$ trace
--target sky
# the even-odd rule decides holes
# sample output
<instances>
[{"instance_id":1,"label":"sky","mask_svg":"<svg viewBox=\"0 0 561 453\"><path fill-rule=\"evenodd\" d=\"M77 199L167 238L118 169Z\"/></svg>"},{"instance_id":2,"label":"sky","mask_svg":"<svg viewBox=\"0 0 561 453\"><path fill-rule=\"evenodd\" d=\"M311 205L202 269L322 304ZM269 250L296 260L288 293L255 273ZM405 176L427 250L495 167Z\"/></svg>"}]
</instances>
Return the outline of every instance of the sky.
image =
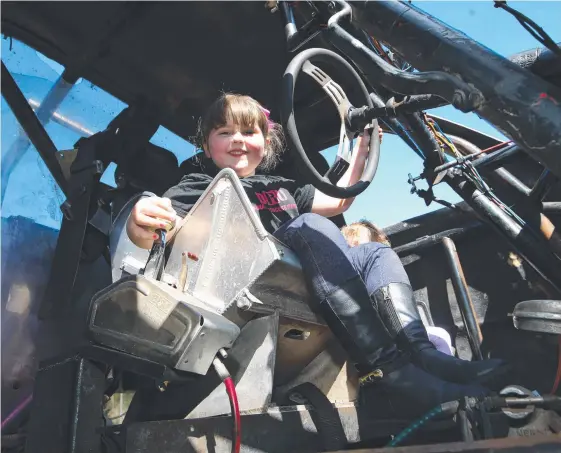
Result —
<instances>
[{"instance_id":1,"label":"sky","mask_svg":"<svg viewBox=\"0 0 561 453\"><path fill-rule=\"evenodd\" d=\"M410 149L397 138L386 134L382 146L378 171L372 184L354 203L345 215L347 222L367 218L383 227L440 208L437 203L427 207L421 199L409 193L408 174L418 175L422 170L422 162ZM540 45L509 13L493 7L493 1L414 1L415 5L500 54L507 56ZM34 210L36 220L47 225L57 227L61 220L59 206L63 199L34 149L30 148L12 174L2 209L2 216L27 215ZM62 71L61 67L19 42L1 39L2 59L27 97L39 102ZM93 131L103 130L107 124L126 105L84 80L80 80L57 111ZM509 1L510 5L527 15L545 29L556 42L561 42L561 1ZM197 151L192 145L161 127L150 142L171 150L181 163ZM430 111L497 137L502 137L494 128L472 114L465 115L450 106ZM2 98L2 160L17 134L17 123ZM46 128L59 150L71 149L79 135L51 122ZM436 195L452 202L460 200L446 185L436 187ZM323 151L329 162L333 162L336 147ZM30 174L42 180L34 185L34 190L29 190ZM109 183L111 176L108 171L103 180Z\"/></svg>"}]
</instances>

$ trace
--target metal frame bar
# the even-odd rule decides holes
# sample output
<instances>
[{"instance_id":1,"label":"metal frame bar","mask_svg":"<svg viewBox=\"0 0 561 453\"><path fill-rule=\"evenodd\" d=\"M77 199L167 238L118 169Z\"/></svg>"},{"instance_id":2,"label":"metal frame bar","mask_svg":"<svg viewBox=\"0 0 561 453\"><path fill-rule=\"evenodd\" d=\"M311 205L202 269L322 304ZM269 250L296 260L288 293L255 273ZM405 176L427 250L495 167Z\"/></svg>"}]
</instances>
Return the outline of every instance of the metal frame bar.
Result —
<instances>
[{"instance_id":1,"label":"metal frame bar","mask_svg":"<svg viewBox=\"0 0 561 453\"><path fill-rule=\"evenodd\" d=\"M1 77L1 88L2 94L10 107L16 118L45 163L56 182L65 195L68 195L67 181L64 177L62 170L56 158L57 149L33 110L2 60Z\"/></svg>"},{"instance_id":2,"label":"metal frame bar","mask_svg":"<svg viewBox=\"0 0 561 453\"><path fill-rule=\"evenodd\" d=\"M544 237L537 237L533 232L522 226L489 199L462 175L449 172L444 179L458 195L463 198L466 202L481 219L491 226L507 240L534 269L561 294L561 277L558 272L559 266L559 259L551 249Z\"/></svg>"},{"instance_id":3,"label":"metal frame bar","mask_svg":"<svg viewBox=\"0 0 561 453\"><path fill-rule=\"evenodd\" d=\"M42 102L41 102L34 113L44 129L53 117L55 111L73 88L74 83L65 81L65 77L66 70L52 86ZM2 159L2 179L1 183L2 189L1 197L3 203L5 195L5 191L8 185L11 174L19 162L30 145L31 141L24 131L20 132Z\"/></svg>"},{"instance_id":4,"label":"metal frame bar","mask_svg":"<svg viewBox=\"0 0 561 453\"><path fill-rule=\"evenodd\" d=\"M469 342L474 356L478 360L483 360L483 356L481 351L482 335L474 308L458 254L454 242L448 237L443 237L442 242L445 251L445 255L451 271L451 278L457 302L461 312Z\"/></svg>"}]
</instances>

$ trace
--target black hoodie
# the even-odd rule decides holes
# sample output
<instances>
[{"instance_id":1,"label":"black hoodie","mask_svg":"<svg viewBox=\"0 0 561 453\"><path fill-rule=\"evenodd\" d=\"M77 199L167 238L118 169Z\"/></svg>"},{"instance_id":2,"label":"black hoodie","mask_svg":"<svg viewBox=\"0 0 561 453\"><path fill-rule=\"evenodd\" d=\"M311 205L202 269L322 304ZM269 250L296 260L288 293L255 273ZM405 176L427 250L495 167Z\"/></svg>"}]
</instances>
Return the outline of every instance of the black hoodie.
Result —
<instances>
[{"instance_id":1,"label":"black hoodie","mask_svg":"<svg viewBox=\"0 0 561 453\"><path fill-rule=\"evenodd\" d=\"M315 188L311 185L299 186L295 181L278 176L262 175L256 175L240 179L241 184L259 216L264 227L272 234L285 222L301 214L311 212L315 192ZM190 210L212 181L213 177L206 174L196 173L184 176L178 184L167 191L163 196L171 199L173 207L180 217L184 217Z\"/></svg>"}]
</instances>

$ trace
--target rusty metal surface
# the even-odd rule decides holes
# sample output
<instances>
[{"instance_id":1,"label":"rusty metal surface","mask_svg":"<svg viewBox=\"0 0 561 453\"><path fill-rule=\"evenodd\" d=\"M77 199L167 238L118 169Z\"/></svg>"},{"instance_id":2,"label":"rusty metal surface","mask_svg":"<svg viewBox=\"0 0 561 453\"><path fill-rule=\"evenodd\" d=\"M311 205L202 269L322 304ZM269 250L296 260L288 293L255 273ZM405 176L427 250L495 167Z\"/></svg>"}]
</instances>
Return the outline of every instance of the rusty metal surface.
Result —
<instances>
[{"instance_id":1,"label":"rusty metal surface","mask_svg":"<svg viewBox=\"0 0 561 453\"><path fill-rule=\"evenodd\" d=\"M508 438L477 441L470 443L450 443L435 445L428 445L404 447L398 447L375 449L367 449L353 450L354 453L452 453L456 452L461 453L496 453L500 452L509 453L551 453L561 451L561 437L558 435L550 435L548 436L539 436L528 438ZM339 452L330 452L333 453L341 453Z\"/></svg>"},{"instance_id":2,"label":"rusty metal surface","mask_svg":"<svg viewBox=\"0 0 561 453\"><path fill-rule=\"evenodd\" d=\"M323 433L319 430L315 411L307 406L272 407L265 411L242 414L242 432L241 453L308 453L324 451L322 436L329 433ZM209 419L163 421L131 424L126 431L126 453L151 453L159 451L169 453L227 453L231 452L232 419L228 416ZM349 444L376 439L384 439L406 427L409 422L401 420L385 420L368 418L367 412L360 412L355 404L340 404L335 406L346 437ZM426 432L443 439L450 439L449 429L454 426L452 421L445 420L430 423L425 426Z\"/></svg>"}]
</instances>

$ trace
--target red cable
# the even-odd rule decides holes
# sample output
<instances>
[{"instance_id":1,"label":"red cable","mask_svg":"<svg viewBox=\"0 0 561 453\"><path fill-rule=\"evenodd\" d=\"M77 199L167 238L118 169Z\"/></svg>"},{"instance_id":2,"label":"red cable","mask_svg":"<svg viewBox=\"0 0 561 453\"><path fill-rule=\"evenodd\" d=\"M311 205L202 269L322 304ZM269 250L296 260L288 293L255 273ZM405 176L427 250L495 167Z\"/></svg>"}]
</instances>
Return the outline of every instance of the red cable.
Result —
<instances>
[{"instance_id":1,"label":"red cable","mask_svg":"<svg viewBox=\"0 0 561 453\"><path fill-rule=\"evenodd\" d=\"M514 143L511 141L505 141L485 149L480 152L485 153L492 151L493 151L506 145L509 144Z\"/></svg>"},{"instance_id":2,"label":"red cable","mask_svg":"<svg viewBox=\"0 0 561 453\"><path fill-rule=\"evenodd\" d=\"M558 388L558 386L561 380L561 336L559 336L558 351L558 364L555 381L554 382L553 387L550 393L555 394Z\"/></svg>"},{"instance_id":3,"label":"red cable","mask_svg":"<svg viewBox=\"0 0 561 453\"><path fill-rule=\"evenodd\" d=\"M241 445L241 419L237 396L235 385L231 377L227 377L223 382L224 382L228 396L229 397L232 414L234 418L233 432L232 447L232 453L239 453Z\"/></svg>"}]
</instances>

